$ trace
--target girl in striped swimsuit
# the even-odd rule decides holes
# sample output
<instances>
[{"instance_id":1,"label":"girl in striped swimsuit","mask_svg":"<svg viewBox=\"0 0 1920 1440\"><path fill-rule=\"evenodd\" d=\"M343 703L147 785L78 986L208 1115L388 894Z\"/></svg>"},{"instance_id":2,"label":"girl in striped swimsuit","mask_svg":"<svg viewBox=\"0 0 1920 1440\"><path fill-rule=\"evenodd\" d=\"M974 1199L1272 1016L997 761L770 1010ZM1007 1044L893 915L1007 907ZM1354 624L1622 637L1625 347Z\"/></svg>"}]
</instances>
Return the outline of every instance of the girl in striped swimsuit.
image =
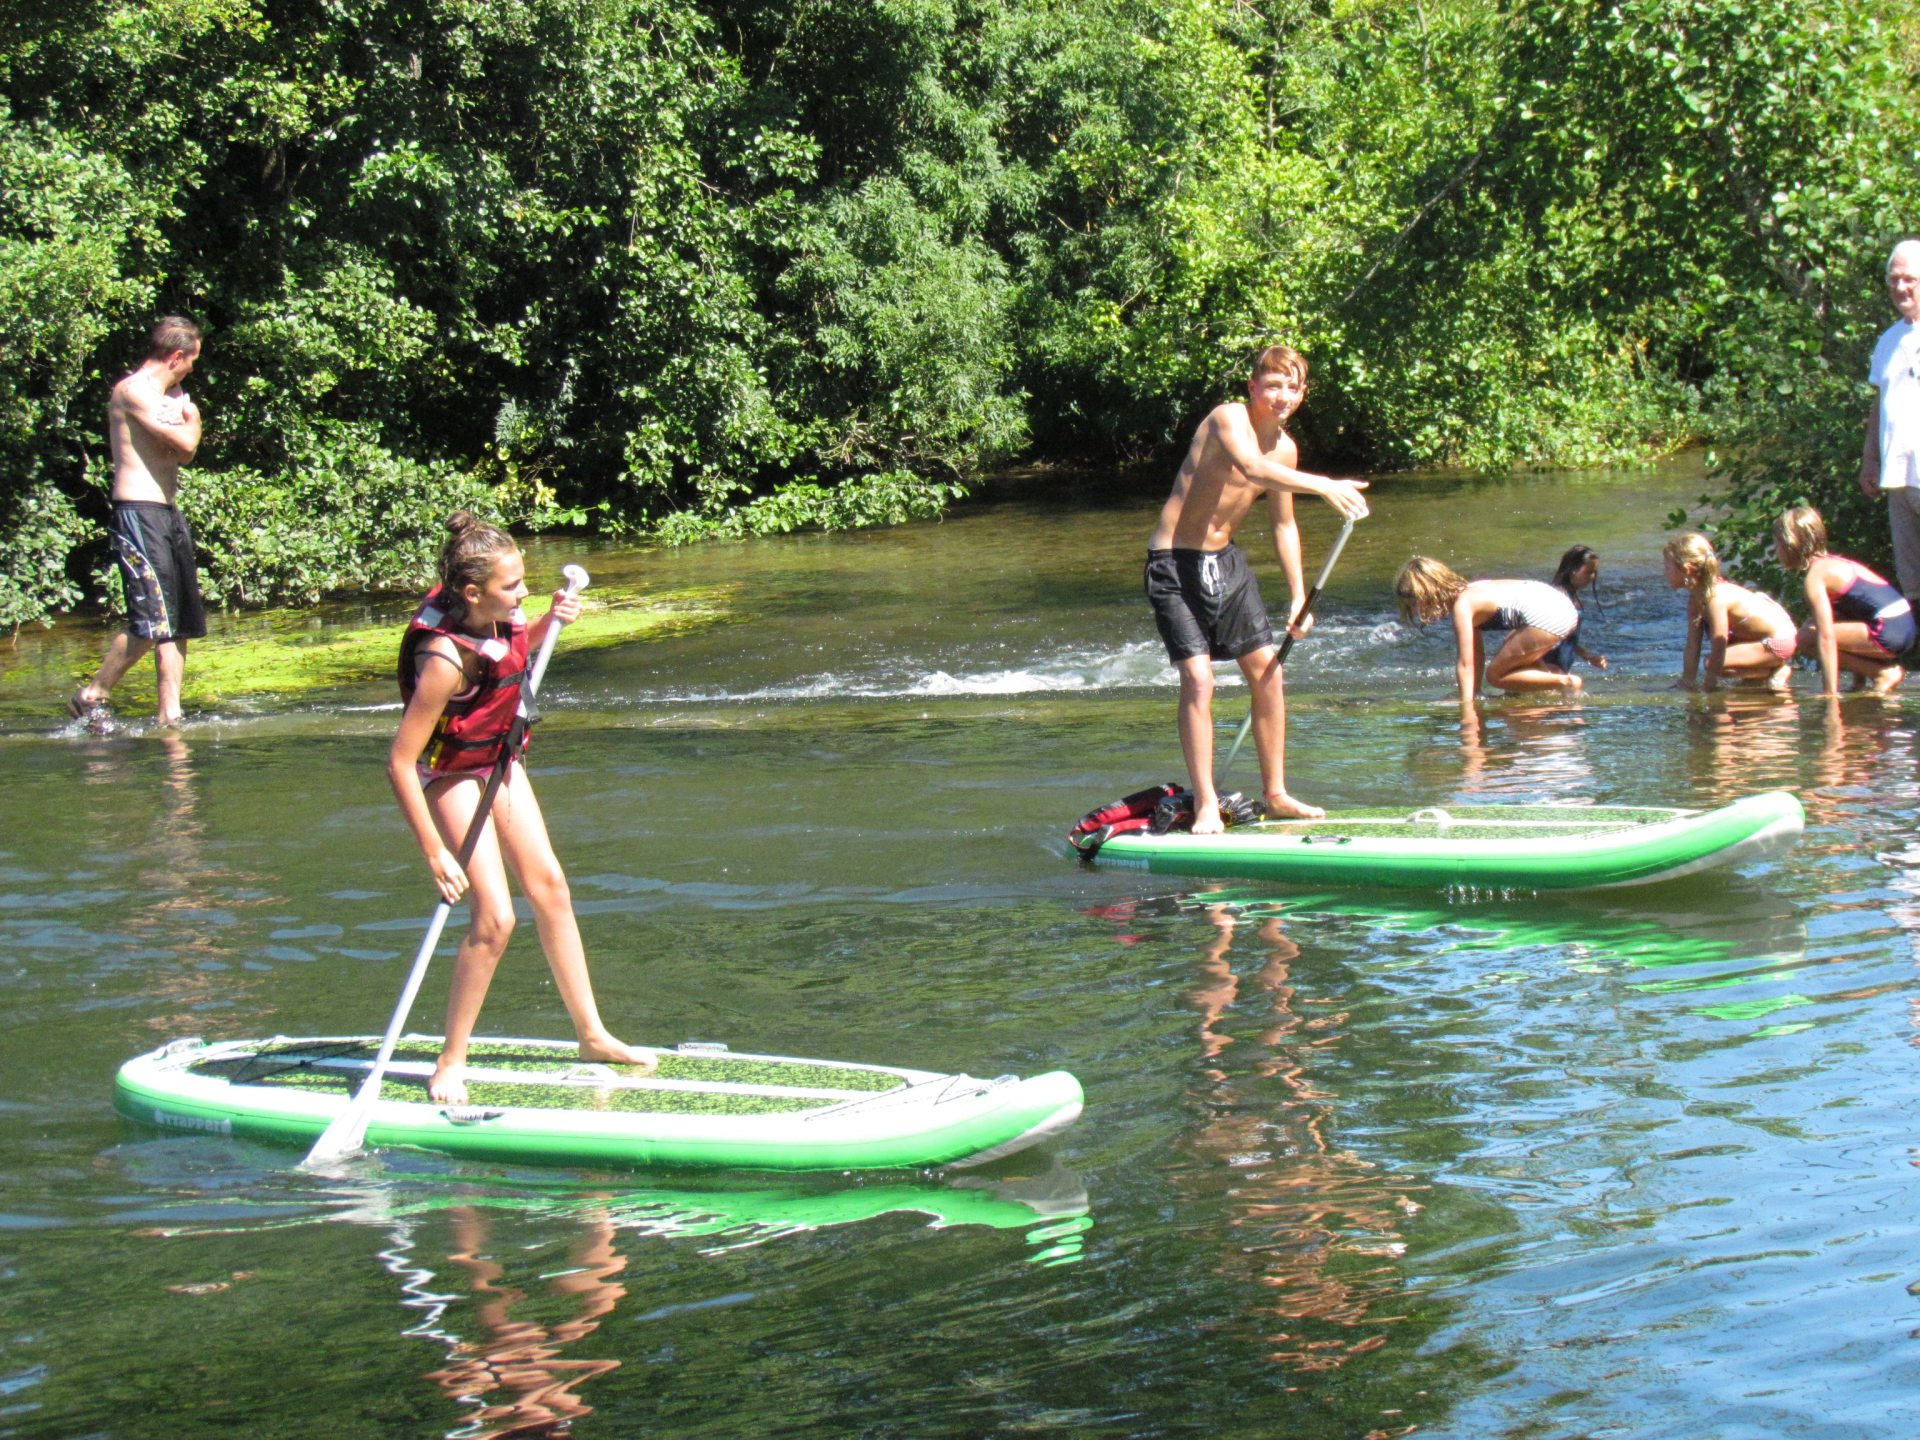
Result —
<instances>
[{"instance_id":1,"label":"girl in striped swimsuit","mask_svg":"<svg viewBox=\"0 0 1920 1440\"><path fill-rule=\"evenodd\" d=\"M1467 580L1437 560L1415 555L1402 569L1394 584L1401 611L1408 620L1424 625L1450 614L1458 649L1457 674L1462 704L1472 704L1482 679L1509 692L1548 691L1579 694L1582 680L1551 663L1546 657L1578 627L1579 615L1569 595L1543 581L1506 579ZM1485 631L1506 631L1505 639L1488 658L1482 637Z\"/></svg>"},{"instance_id":2,"label":"girl in striped swimsuit","mask_svg":"<svg viewBox=\"0 0 1920 1440\"><path fill-rule=\"evenodd\" d=\"M1839 694L1839 673L1843 669L1861 678L1874 694L1887 694L1905 678L1900 658L1916 640L1916 620L1910 603L1895 586L1857 561L1828 553L1825 522L1813 507L1801 506L1784 511L1773 527L1775 557L1788 570L1805 571L1805 590L1812 619L1799 631L1799 646L1817 652L1824 682L1823 695Z\"/></svg>"}]
</instances>

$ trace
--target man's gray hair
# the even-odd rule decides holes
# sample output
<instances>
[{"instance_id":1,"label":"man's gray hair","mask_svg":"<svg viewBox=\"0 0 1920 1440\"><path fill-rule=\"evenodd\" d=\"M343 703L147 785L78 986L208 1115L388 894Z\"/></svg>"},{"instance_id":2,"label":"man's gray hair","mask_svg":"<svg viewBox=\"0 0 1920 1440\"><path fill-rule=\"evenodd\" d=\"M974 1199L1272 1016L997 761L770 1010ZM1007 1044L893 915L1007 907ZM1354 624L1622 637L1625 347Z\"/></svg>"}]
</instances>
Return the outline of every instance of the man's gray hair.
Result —
<instances>
[{"instance_id":1,"label":"man's gray hair","mask_svg":"<svg viewBox=\"0 0 1920 1440\"><path fill-rule=\"evenodd\" d=\"M1920 238L1908 238L1899 242L1894 246L1887 263L1887 270L1889 274L1895 261L1904 258L1916 265L1920 265Z\"/></svg>"}]
</instances>

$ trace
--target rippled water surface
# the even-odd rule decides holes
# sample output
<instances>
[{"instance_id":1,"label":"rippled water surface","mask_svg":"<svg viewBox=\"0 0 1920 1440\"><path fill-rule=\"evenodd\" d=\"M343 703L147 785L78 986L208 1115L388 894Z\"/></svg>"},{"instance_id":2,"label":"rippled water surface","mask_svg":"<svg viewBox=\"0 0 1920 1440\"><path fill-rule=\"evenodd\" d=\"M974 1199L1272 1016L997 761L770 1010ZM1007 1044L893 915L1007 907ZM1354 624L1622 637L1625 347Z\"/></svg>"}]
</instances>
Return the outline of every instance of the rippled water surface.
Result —
<instances>
[{"instance_id":1,"label":"rippled water surface","mask_svg":"<svg viewBox=\"0 0 1920 1440\"><path fill-rule=\"evenodd\" d=\"M1674 693L1681 607L1659 578L1660 519L1699 485L1679 472L1382 483L1289 674L1295 790L1341 806L1533 798L1700 804L1776 787L1802 795L1809 833L1783 861L1701 881L1583 898L1198 889L1070 861L1062 831L1093 804L1178 771L1171 686L1137 582L1160 480L1006 492L938 526L656 554L535 547L535 580L580 557L602 581L726 587L730 622L673 638L557 657L533 769L580 911L604 1008L625 1034L990 1073L1068 1067L1087 1087L1085 1118L1049 1147L968 1173L805 1177L510 1169L387 1152L340 1180L305 1175L287 1150L125 1126L109 1105L114 1067L171 1037L376 1030L385 1023L433 898L385 790L381 759L395 716L380 686L237 703L175 735L80 736L50 717L103 635L84 623L19 636L0 675L0 988L0 1436L964 1436L1905 1436L1920 1364L1913 1146L1920 911L1912 701ZM1446 637L1411 633L1390 612L1391 573L1417 547L1479 574L1544 574L1573 540L1601 549L1603 606L1583 640L1613 661L1581 705L1491 702L1477 741L1462 739ZM496 1034L566 1033L528 926L501 970L482 1023ZM430 1029L444 1000L444 958L414 1013ZM1324 509L1306 514L1311 568L1331 533ZM1222 683L1223 736L1245 699Z\"/></svg>"}]
</instances>

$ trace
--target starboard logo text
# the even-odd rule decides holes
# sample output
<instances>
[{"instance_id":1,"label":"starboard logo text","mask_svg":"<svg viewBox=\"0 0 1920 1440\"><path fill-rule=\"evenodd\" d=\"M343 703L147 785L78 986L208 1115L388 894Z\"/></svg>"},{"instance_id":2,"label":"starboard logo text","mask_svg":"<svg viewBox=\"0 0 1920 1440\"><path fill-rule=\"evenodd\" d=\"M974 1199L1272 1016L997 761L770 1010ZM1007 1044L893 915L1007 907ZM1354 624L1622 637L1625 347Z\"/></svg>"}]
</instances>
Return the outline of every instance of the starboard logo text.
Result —
<instances>
[{"instance_id":1,"label":"starboard logo text","mask_svg":"<svg viewBox=\"0 0 1920 1440\"><path fill-rule=\"evenodd\" d=\"M231 1123L228 1119L174 1114L156 1110L151 1118L162 1127L227 1135L231 1135Z\"/></svg>"}]
</instances>

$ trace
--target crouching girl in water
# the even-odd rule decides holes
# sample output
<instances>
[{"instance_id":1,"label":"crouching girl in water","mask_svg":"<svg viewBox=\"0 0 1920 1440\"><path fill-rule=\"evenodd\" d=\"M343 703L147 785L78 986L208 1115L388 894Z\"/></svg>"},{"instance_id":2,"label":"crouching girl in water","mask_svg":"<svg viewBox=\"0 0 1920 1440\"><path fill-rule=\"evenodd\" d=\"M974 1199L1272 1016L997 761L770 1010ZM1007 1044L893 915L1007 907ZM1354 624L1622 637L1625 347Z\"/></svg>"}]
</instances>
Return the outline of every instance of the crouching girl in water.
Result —
<instances>
[{"instance_id":1,"label":"crouching girl in water","mask_svg":"<svg viewBox=\"0 0 1920 1440\"><path fill-rule=\"evenodd\" d=\"M1555 690L1575 695L1583 688L1580 678L1552 665L1545 657L1576 630L1580 618L1572 600L1565 591L1538 580L1488 579L1469 581L1436 560L1416 555L1401 569L1394 586L1403 616L1423 626L1451 614L1458 652L1457 672L1461 703L1470 705L1478 691L1483 669L1486 681L1510 692ZM1484 654L1483 631L1500 630L1509 632L1490 659Z\"/></svg>"},{"instance_id":2,"label":"crouching girl in water","mask_svg":"<svg viewBox=\"0 0 1920 1440\"><path fill-rule=\"evenodd\" d=\"M1813 507L1801 506L1786 510L1773 524L1774 554L1785 569L1806 571L1805 588L1812 620L1799 631L1798 644L1818 654L1826 696L1839 694L1839 672L1844 669L1863 678L1875 694L1887 694L1905 677L1898 658L1915 643L1917 625L1910 604L1896 587L1857 561L1828 553L1825 522Z\"/></svg>"},{"instance_id":3,"label":"crouching girl in water","mask_svg":"<svg viewBox=\"0 0 1920 1440\"><path fill-rule=\"evenodd\" d=\"M539 806L518 755L512 759L466 870L456 857L516 711L530 660L549 626L578 618L581 601L566 591L555 592L549 612L529 626L519 606L527 593L522 556L508 534L463 511L449 517L436 588L428 595L402 637L398 679L406 707L387 762L390 782L442 895L450 903L469 892L472 925L455 958L447 1010L445 1044L428 1085L436 1103L461 1105L466 1099L464 1069L471 1035L493 974L516 923L507 875L515 876L534 911L537 930L557 987L577 1033L581 1059L654 1068L652 1052L623 1043L607 1031L598 1013L566 878L554 854Z\"/></svg>"},{"instance_id":4,"label":"crouching girl in water","mask_svg":"<svg viewBox=\"0 0 1920 1440\"><path fill-rule=\"evenodd\" d=\"M1722 578L1713 546L1702 533L1688 532L1672 537L1663 549L1666 578L1670 588L1688 591L1687 627L1679 689L1693 690L1704 638L1708 644L1701 689L1713 692L1723 675L1733 680L1765 679L1770 689L1783 692L1790 684L1792 658L1796 650L1796 631L1790 616L1774 598Z\"/></svg>"},{"instance_id":5,"label":"crouching girl in water","mask_svg":"<svg viewBox=\"0 0 1920 1440\"><path fill-rule=\"evenodd\" d=\"M1584 589L1593 589L1597 595L1599 556L1592 548L1583 544L1574 544L1563 553L1551 584L1566 594L1573 601L1576 617L1574 629L1544 658L1550 666L1571 673L1576 658L1605 671L1609 663L1605 656L1589 652L1579 644L1579 631L1585 617L1578 593Z\"/></svg>"}]
</instances>

